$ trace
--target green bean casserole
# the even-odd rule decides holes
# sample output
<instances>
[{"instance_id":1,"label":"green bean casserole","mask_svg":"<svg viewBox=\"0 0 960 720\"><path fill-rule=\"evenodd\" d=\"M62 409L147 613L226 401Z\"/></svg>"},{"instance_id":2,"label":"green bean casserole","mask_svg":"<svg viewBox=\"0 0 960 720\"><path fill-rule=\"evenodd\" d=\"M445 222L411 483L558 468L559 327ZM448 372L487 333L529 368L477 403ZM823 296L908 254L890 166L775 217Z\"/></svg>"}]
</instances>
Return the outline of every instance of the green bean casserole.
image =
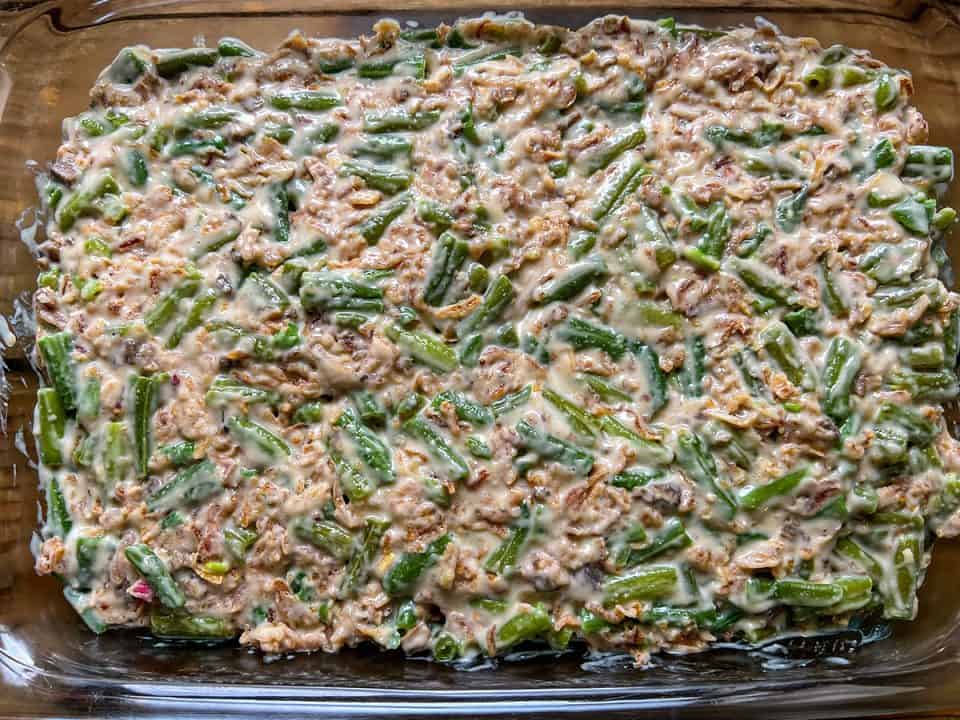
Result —
<instances>
[{"instance_id":1,"label":"green bean casserole","mask_svg":"<svg viewBox=\"0 0 960 720\"><path fill-rule=\"evenodd\" d=\"M526 642L630 653L642 665L657 650L698 651L719 640L751 643L878 619L912 619L934 537L960 533L960 447L947 431L945 409L956 396L960 296L948 290L950 267L941 239L957 213L937 203L954 172L951 149L928 145L926 122L910 103L911 76L856 50L783 36L770 24L724 31L606 16L575 32L492 15L426 30L383 20L356 41L291 35L270 54L228 37L214 47L167 50L126 47L96 81L89 110L64 122L64 141L40 182L45 223L35 309L38 360L48 383L38 391L35 429L46 512L36 547L36 571L61 577L65 595L92 631L141 626L164 638L229 639L269 652L339 649L367 642L447 661L499 655Z\"/></svg>"}]
</instances>

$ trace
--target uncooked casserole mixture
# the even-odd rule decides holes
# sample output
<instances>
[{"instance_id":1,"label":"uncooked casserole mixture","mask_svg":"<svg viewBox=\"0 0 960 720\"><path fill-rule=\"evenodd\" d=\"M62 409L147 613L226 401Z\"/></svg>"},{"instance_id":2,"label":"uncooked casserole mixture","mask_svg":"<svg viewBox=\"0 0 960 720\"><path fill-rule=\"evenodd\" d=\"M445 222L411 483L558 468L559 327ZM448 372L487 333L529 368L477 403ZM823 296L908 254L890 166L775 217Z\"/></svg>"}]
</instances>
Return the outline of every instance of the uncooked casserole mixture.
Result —
<instances>
[{"instance_id":1,"label":"uncooked casserole mixture","mask_svg":"<svg viewBox=\"0 0 960 720\"><path fill-rule=\"evenodd\" d=\"M349 41L292 34L275 52L261 52L236 39L184 50L123 49L96 82L89 110L63 122L64 140L41 183L47 221L35 305L38 359L48 382L39 392L34 426L47 506L35 566L64 580L65 596L95 633L117 626L146 626L158 638L233 638L267 652L340 649L366 642L447 661L499 655L526 642L627 651L641 664L657 650L696 651L719 639L750 643L873 619L912 619L934 537L960 533L960 448L947 432L944 405L956 397L960 296L948 290L949 263L940 240L957 213L937 203L954 171L951 150L927 144L926 121L910 104L911 78L860 51L781 35L767 23L726 32L607 16L576 32L494 16L426 29L381 20L371 35Z\"/></svg>"}]
</instances>

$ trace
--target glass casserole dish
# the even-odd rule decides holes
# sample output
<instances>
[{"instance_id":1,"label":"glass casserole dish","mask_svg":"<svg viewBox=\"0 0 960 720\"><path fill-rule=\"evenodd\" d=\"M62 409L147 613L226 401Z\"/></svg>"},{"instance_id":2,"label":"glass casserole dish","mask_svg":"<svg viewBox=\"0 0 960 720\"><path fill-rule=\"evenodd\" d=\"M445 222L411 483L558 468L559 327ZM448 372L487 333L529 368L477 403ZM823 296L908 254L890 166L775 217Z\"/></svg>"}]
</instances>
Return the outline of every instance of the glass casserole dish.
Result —
<instances>
[{"instance_id":1,"label":"glass casserole dish","mask_svg":"<svg viewBox=\"0 0 960 720\"><path fill-rule=\"evenodd\" d=\"M5 450L2 586L2 656L13 711L40 711L48 698L53 715L71 711L55 703L95 696L105 711L128 702L202 711L204 703L237 702L237 708L260 712L246 701L275 702L294 709L349 713L510 712L623 710L632 712L713 703L743 705L775 694L780 703L797 701L797 713L808 718L818 712L836 715L844 707L876 716L882 710L948 707L950 684L933 678L948 678L957 605L950 601L949 544L939 544L921 599L921 614L916 623L893 627L893 637L846 657L843 637L824 649L801 643L788 663L777 658L775 647L761 657L718 651L702 657L659 657L654 667L640 673L625 667L584 673L577 658L504 664L497 670L466 674L416 662L396 663L385 673L381 655L362 650L334 657L308 656L274 664L232 648L200 649L169 648L126 634L90 637L61 599L55 583L33 577L29 545L36 518L36 481L18 447L33 446L16 435L32 412L34 381L21 346L7 352L11 398ZM345 8L342 15L290 5L243 5L223 15L221 5L198 3L114 4L52 3L10 15L3 55L6 101L0 137L7 137L6 242L11 262L3 295L5 311L18 329L24 306L13 299L33 287L34 265L18 234L29 240L35 192L27 161L50 159L59 138L59 119L82 110L92 80L122 46L139 40L158 47L188 46L199 36L234 35L261 47L273 46L295 27L313 35L354 35L367 31L380 14L431 24L477 13L477 8L453 8L425 13L399 5L389 8ZM788 3L746 12L719 7L692 12L635 5L628 8L528 9L530 20L576 27L611 9L644 18L669 14L708 26L748 23L759 13L791 35L814 35L826 45L836 41L869 49L884 62L912 70L917 91L915 99L931 126L931 143L951 145L950 100L957 96L946 48L958 28L947 8L917 6L906 18L896 6L878 9L855 3L827 3L800 8ZM834 655L843 658L803 659L803 655ZM888 704L876 707L861 704L879 699ZM875 686L884 677L882 694Z\"/></svg>"}]
</instances>

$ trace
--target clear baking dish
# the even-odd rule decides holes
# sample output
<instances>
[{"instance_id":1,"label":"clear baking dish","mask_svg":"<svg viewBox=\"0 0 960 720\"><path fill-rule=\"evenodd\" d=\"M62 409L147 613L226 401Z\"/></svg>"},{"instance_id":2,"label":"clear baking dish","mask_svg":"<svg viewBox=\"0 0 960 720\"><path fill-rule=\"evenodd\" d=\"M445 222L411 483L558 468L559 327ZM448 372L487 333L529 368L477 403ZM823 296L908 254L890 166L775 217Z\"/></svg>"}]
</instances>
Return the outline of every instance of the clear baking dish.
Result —
<instances>
[{"instance_id":1,"label":"clear baking dish","mask_svg":"<svg viewBox=\"0 0 960 720\"><path fill-rule=\"evenodd\" d=\"M611 7L603 0L548 0L521 9L503 0L476 9L466 0L449 0L442 8L420 0L283 0L211 2L196 0L56 0L3 4L17 9L0 14L0 305L19 339L5 353L9 413L0 435L0 716L68 717L83 714L105 717L147 714L298 716L544 716L555 713L633 717L768 717L866 717L960 709L960 588L953 568L960 566L960 544L937 544L916 622L894 624L885 638L861 644L859 633L773 645L752 653L730 647L695 656L658 656L652 667L637 671L626 663L587 660L575 654L517 658L464 671L363 648L332 656L318 654L268 659L235 646L176 646L157 642L132 631L93 636L63 599L56 580L34 576L30 546L39 510L35 471L22 449L34 446L29 433L37 382L27 360L30 342L23 317L36 279L29 244L36 195L32 162L52 159L60 138L60 119L84 110L95 77L123 46L141 42L157 47L180 47L230 34L262 48L273 47L295 28L314 35L354 36L368 30L380 15L430 25L487 10L521 11L533 21L577 27L608 11L652 18L668 15L709 26L751 23L758 14L790 33L869 49L886 63L913 71L916 103L929 122L931 143L960 146L960 9L949 2L882 0L675 1L666 9L649 0ZM960 237L955 234L950 253L960 263ZM948 204L960 205L959 182ZM0 339L9 340L8 327L0 323Z\"/></svg>"}]
</instances>

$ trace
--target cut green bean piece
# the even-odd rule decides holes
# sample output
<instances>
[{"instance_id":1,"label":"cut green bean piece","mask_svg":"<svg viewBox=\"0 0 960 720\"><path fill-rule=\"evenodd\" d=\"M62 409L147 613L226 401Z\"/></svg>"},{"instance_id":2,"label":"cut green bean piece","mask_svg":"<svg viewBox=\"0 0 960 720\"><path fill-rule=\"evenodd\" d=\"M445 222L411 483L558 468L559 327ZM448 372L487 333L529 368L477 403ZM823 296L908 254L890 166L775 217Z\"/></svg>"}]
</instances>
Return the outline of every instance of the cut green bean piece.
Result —
<instances>
[{"instance_id":1,"label":"cut green bean piece","mask_svg":"<svg viewBox=\"0 0 960 720\"><path fill-rule=\"evenodd\" d=\"M687 533L684 524L679 521L675 520L670 522L662 532L651 542L642 548L630 551L625 563L625 567L631 567L645 563L665 553L689 547L693 541Z\"/></svg>"},{"instance_id":2,"label":"cut green bean piece","mask_svg":"<svg viewBox=\"0 0 960 720\"><path fill-rule=\"evenodd\" d=\"M426 447L431 457L445 466L450 473L452 479L456 481L466 480L470 475L470 467L466 461L427 420L420 416L415 416L404 422L402 428L407 434L423 443Z\"/></svg>"},{"instance_id":3,"label":"cut green bean piece","mask_svg":"<svg viewBox=\"0 0 960 720\"><path fill-rule=\"evenodd\" d=\"M429 543L423 552L413 553L404 553L400 558L387 572L382 581L383 588L390 597L402 597L412 595L415 588L424 572L433 565L445 551L452 539L450 535L444 535Z\"/></svg>"},{"instance_id":4,"label":"cut green bean piece","mask_svg":"<svg viewBox=\"0 0 960 720\"><path fill-rule=\"evenodd\" d=\"M161 512L186 506L199 504L223 490L223 484L216 466L210 459L204 459L183 469L165 484L146 497L148 512Z\"/></svg>"},{"instance_id":5,"label":"cut green bean piece","mask_svg":"<svg viewBox=\"0 0 960 720\"><path fill-rule=\"evenodd\" d=\"M156 334L163 330L179 311L180 303L196 295L201 286L202 276L191 264L187 269L186 277L164 295L159 301L144 317L144 324L149 333Z\"/></svg>"},{"instance_id":6,"label":"cut green bean piece","mask_svg":"<svg viewBox=\"0 0 960 720\"><path fill-rule=\"evenodd\" d=\"M446 295L467 256L469 247L466 241L460 239L451 233L444 232L436 242L429 272L425 281L423 293L424 302L433 306L442 305Z\"/></svg>"},{"instance_id":7,"label":"cut green bean piece","mask_svg":"<svg viewBox=\"0 0 960 720\"><path fill-rule=\"evenodd\" d=\"M440 117L440 111L436 110L427 111L411 112L404 110L390 110L380 113L367 112L364 117L363 130L370 133L386 133L402 131L417 131L422 130L437 122Z\"/></svg>"},{"instance_id":8,"label":"cut green bean piece","mask_svg":"<svg viewBox=\"0 0 960 720\"><path fill-rule=\"evenodd\" d=\"M397 344L403 351L414 359L438 372L449 372L455 369L459 364L456 354L453 349L438 338L425 332L407 330L397 325L390 325L385 331L388 338Z\"/></svg>"},{"instance_id":9,"label":"cut green bean piece","mask_svg":"<svg viewBox=\"0 0 960 720\"><path fill-rule=\"evenodd\" d=\"M154 375L136 377L133 382L134 407L133 411L134 419L134 433L137 476L144 479L148 473L149 460L152 454L152 435L153 415L157 405L157 398L160 386L167 381L167 377L164 373Z\"/></svg>"},{"instance_id":10,"label":"cut green bean piece","mask_svg":"<svg viewBox=\"0 0 960 720\"><path fill-rule=\"evenodd\" d=\"M588 475L593 466L594 458L592 454L568 442L534 427L523 419L516 426L516 431L519 437L520 447L524 448L543 460L556 462L569 468L579 475L584 476Z\"/></svg>"},{"instance_id":11,"label":"cut green bean piece","mask_svg":"<svg viewBox=\"0 0 960 720\"><path fill-rule=\"evenodd\" d=\"M533 522L537 512L536 507L532 513L525 505L521 507L522 515L520 519L510 530L507 536L500 544L487 558L483 567L489 572L499 575L507 574L517 563L523 548L531 531Z\"/></svg>"},{"instance_id":12,"label":"cut green bean piece","mask_svg":"<svg viewBox=\"0 0 960 720\"><path fill-rule=\"evenodd\" d=\"M332 271L319 271L315 272L304 272L301 277L300 298L305 311L321 311L342 310L379 313L384 311L383 290L377 287L362 283L344 274Z\"/></svg>"},{"instance_id":13,"label":"cut green bean piece","mask_svg":"<svg viewBox=\"0 0 960 720\"><path fill-rule=\"evenodd\" d=\"M53 388L42 388L37 391L37 409L38 427L37 442L38 452L41 462L48 467L59 467L63 461L63 441L66 424L66 413L59 395Z\"/></svg>"},{"instance_id":14,"label":"cut green bean piece","mask_svg":"<svg viewBox=\"0 0 960 720\"><path fill-rule=\"evenodd\" d=\"M510 647L525 641L540 638L552 630L553 624L549 614L543 607L538 605L532 607L527 611L519 613L508 620L498 629L496 638L498 647L503 648Z\"/></svg>"},{"instance_id":15,"label":"cut green bean piece","mask_svg":"<svg viewBox=\"0 0 960 720\"><path fill-rule=\"evenodd\" d=\"M346 162L341 165L341 174L359 177L365 182L367 186L390 195L394 195L408 189L413 179L412 173L406 171L388 167L377 166L362 162Z\"/></svg>"},{"instance_id":16,"label":"cut green bean piece","mask_svg":"<svg viewBox=\"0 0 960 720\"><path fill-rule=\"evenodd\" d=\"M46 502L47 506L46 529L50 535L66 540L73 526L73 522L68 505L57 477L51 477L48 481L46 487Z\"/></svg>"},{"instance_id":17,"label":"cut green bean piece","mask_svg":"<svg viewBox=\"0 0 960 720\"><path fill-rule=\"evenodd\" d=\"M739 506L747 510L756 510L766 505L774 499L792 493L809 474L809 467L801 467L786 474L764 485L757 486L741 494L738 501Z\"/></svg>"},{"instance_id":18,"label":"cut green bean piece","mask_svg":"<svg viewBox=\"0 0 960 720\"><path fill-rule=\"evenodd\" d=\"M281 110L295 109L314 112L328 110L343 104L340 96L335 93L301 90L299 91L283 91L270 97L269 102L272 107Z\"/></svg>"},{"instance_id":19,"label":"cut green bean piece","mask_svg":"<svg viewBox=\"0 0 960 720\"><path fill-rule=\"evenodd\" d=\"M164 563L149 546L143 543L138 543L127 547L124 552L127 559L142 576L155 592L159 601L167 608L176 609L183 607L187 599Z\"/></svg>"},{"instance_id":20,"label":"cut green bean piece","mask_svg":"<svg viewBox=\"0 0 960 720\"><path fill-rule=\"evenodd\" d=\"M298 539L312 544L328 553L338 560L347 562L354 550L354 541L350 533L334 522L323 520L325 521L296 521L292 527L293 533Z\"/></svg>"},{"instance_id":21,"label":"cut green bean piece","mask_svg":"<svg viewBox=\"0 0 960 720\"><path fill-rule=\"evenodd\" d=\"M488 408L472 399L462 392L454 390L445 390L437 395L432 402L432 407L440 411L445 403L451 405L459 419L480 426L485 426L491 424L494 418L492 411Z\"/></svg>"},{"instance_id":22,"label":"cut green bean piece","mask_svg":"<svg viewBox=\"0 0 960 720\"><path fill-rule=\"evenodd\" d=\"M247 405L262 403L273 405L279 404L280 396L278 392L250 386L228 376L220 375L214 379L206 395L206 403L213 407L222 407L232 402L241 402Z\"/></svg>"},{"instance_id":23,"label":"cut green bean piece","mask_svg":"<svg viewBox=\"0 0 960 720\"><path fill-rule=\"evenodd\" d=\"M676 568L669 566L659 566L640 571L632 575L610 579L603 584L604 602L605 608L641 600L651 600L669 596L673 594L679 582L679 574Z\"/></svg>"},{"instance_id":24,"label":"cut green bean piece","mask_svg":"<svg viewBox=\"0 0 960 720\"><path fill-rule=\"evenodd\" d=\"M396 480L396 473L393 466L392 453L385 443L379 438L377 434L364 424L351 408L347 408L341 414L334 425L344 430L351 439L361 460L374 474L381 483L389 484Z\"/></svg>"},{"instance_id":25,"label":"cut green bean piece","mask_svg":"<svg viewBox=\"0 0 960 720\"><path fill-rule=\"evenodd\" d=\"M235 633L226 620L218 617L192 615L181 612L173 612L154 609L150 614L150 633L158 638L199 641L224 640L234 637Z\"/></svg>"},{"instance_id":26,"label":"cut green bean piece","mask_svg":"<svg viewBox=\"0 0 960 720\"><path fill-rule=\"evenodd\" d=\"M401 216L409 205L410 199L408 195L401 195L392 201L384 204L372 212L358 227L358 231L370 246L377 244L394 220Z\"/></svg>"},{"instance_id":27,"label":"cut green bean piece","mask_svg":"<svg viewBox=\"0 0 960 720\"><path fill-rule=\"evenodd\" d=\"M382 539L390 524L388 521L374 517L368 517L365 522L363 534L359 546L354 552L345 570L339 589L340 595L345 596L352 595L366 580L368 569L379 550Z\"/></svg>"},{"instance_id":28,"label":"cut green bean piece","mask_svg":"<svg viewBox=\"0 0 960 720\"><path fill-rule=\"evenodd\" d=\"M721 487L719 483L719 473L714 459L705 441L697 434L687 431L681 431L677 437L676 459L689 477L698 484L711 490L727 507L728 511L735 512L737 508L736 498L727 490Z\"/></svg>"},{"instance_id":29,"label":"cut green bean piece","mask_svg":"<svg viewBox=\"0 0 960 720\"><path fill-rule=\"evenodd\" d=\"M46 372L60 400L63 410L69 412L76 410L77 406L77 392L76 369L72 358L73 346L73 336L67 331L42 336L37 342Z\"/></svg>"},{"instance_id":30,"label":"cut green bean piece","mask_svg":"<svg viewBox=\"0 0 960 720\"><path fill-rule=\"evenodd\" d=\"M834 605L842 600L844 595L843 588L835 583L819 583L796 579L786 579L776 581L773 594L774 598L783 604L792 606L818 608L828 607Z\"/></svg>"},{"instance_id":31,"label":"cut green bean piece","mask_svg":"<svg viewBox=\"0 0 960 720\"><path fill-rule=\"evenodd\" d=\"M627 127L608 138L606 142L596 147L583 161L587 176L605 168L627 151L636 147L645 141L646 133L642 127Z\"/></svg>"},{"instance_id":32,"label":"cut green bean piece","mask_svg":"<svg viewBox=\"0 0 960 720\"><path fill-rule=\"evenodd\" d=\"M227 420L227 426L233 436L241 447L253 451L258 461L265 465L291 454L290 446L280 437L261 425L243 417L232 417Z\"/></svg>"},{"instance_id":33,"label":"cut green bean piece","mask_svg":"<svg viewBox=\"0 0 960 720\"><path fill-rule=\"evenodd\" d=\"M461 321L457 328L457 336L463 338L478 331L497 320L508 306L513 302L515 295L513 284L506 275L500 275L488 286L482 302L473 312Z\"/></svg>"},{"instance_id":34,"label":"cut green bean piece","mask_svg":"<svg viewBox=\"0 0 960 720\"><path fill-rule=\"evenodd\" d=\"M823 382L825 393L823 404L825 413L840 425L852 412L850 400L854 383L861 367L862 355L859 345L843 337L837 337L832 340L827 352L823 376Z\"/></svg>"},{"instance_id":35,"label":"cut green bean piece","mask_svg":"<svg viewBox=\"0 0 960 720\"><path fill-rule=\"evenodd\" d=\"M543 304L572 300L592 284L597 283L608 274L606 265L600 257L592 257L567 268L565 272L539 288L535 296L538 303Z\"/></svg>"},{"instance_id":36,"label":"cut green bean piece","mask_svg":"<svg viewBox=\"0 0 960 720\"><path fill-rule=\"evenodd\" d=\"M812 386L810 371L801 355L801 351L793 335L785 325L779 322L769 324L761 333L759 339L768 354L780 368L793 384L803 389L808 389Z\"/></svg>"}]
</instances>

